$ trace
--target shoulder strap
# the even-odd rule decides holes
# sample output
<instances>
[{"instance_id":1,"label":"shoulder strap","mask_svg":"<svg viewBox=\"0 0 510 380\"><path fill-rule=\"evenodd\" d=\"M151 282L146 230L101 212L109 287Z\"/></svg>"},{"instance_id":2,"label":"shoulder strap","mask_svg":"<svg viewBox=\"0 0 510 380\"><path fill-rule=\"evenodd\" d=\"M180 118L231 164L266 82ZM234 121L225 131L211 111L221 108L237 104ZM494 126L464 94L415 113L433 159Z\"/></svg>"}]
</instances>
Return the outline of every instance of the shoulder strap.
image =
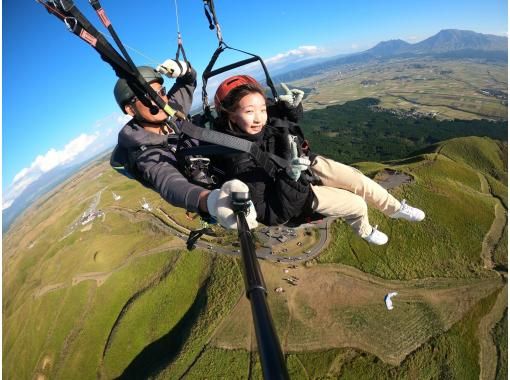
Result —
<instances>
[{"instance_id":1,"label":"shoulder strap","mask_svg":"<svg viewBox=\"0 0 510 380\"><path fill-rule=\"evenodd\" d=\"M250 141L213 130L197 127L187 121L183 121L182 126L182 133L201 141L229 148L233 151L249 153L264 169L270 176L275 174L276 171L280 168L284 168L289 164L286 160L273 154L262 151L257 145ZM210 148L211 152L215 148ZM225 153L224 149L222 153Z\"/></svg>"}]
</instances>

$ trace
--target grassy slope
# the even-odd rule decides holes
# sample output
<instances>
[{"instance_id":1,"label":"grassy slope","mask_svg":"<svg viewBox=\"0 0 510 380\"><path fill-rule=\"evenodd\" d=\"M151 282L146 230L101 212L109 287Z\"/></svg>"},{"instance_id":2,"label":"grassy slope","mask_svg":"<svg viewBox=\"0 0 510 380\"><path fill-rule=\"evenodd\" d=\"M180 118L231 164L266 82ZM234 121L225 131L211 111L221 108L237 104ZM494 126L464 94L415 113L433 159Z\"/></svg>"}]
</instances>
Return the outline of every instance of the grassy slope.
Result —
<instances>
[{"instance_id":1,"label":"grassy slope","mask_svg":"<svg viewBox=\"0 0 510 380\"><path fill-rule=\"evenodd\" d=\"M387 167L406 172L413 176L415 181L392 191L398 199L407 199L409 203L425 210L427 217L423 223L415 224L389 219L374 211L369 214L373 224L379 224L379 228L389 234L390 244L383 247L373 247L366 244L354 235L342 221L337 221L333 226L333 241L326 251L319 256L318 263L344 263L384 278L401 279L432 277L474 277L483 276L482 263L480 258L481 244L494 219L494 206L497 199L483 192L481 188L478 172L488 176L492 173L497 173L501 177L505 176L506 165L501 161L501 150L498 144L492 140L481 138L460 138L436 146L436 153L425 154L412 160L393 161ZM492 178L493 183L497 183L499 196L506 201L507 191L505 184ZM359 167L369 172L382 166L365 163ZM498 260L503 260L504 243L498 251Z\"/></svg>"},{"instance_id":2,"label":"grassy slope","mask_svg":"<svg viewBox=\"0 0 510 380\"><path fill-rule=\"evenodd\" d=\"M231 258L219 257L213 261L197 251L193 254L170 252L139 257L143 252L168 242L168 237L145 219L126 221L126 215L109 211L119 207L136 209L136 203L143 194L151 201L151 192L99 165L67 182L61 191L46 202L35 206L41 210L5 239L3 316L4 346L4 377L30 378L39 373L58 378L113 377L126 370L168 378L180 377L199 358L188 374L214 373L207 363L224 356L224 363L233 362L240 376L248 371L245 352L226 353L211 347L202 352L215 327L232 308L241 293L242 283L238 267ZM498 154L478 158L478 154L494 147L487 139L469 139L448 145L439 155L432 152L410 159L383 164L367 163L358 165L364 170L374 173L383 166L410 172L416 181L395 191L397 196L425 209L428 221L415 225L388 219L374 213L371 218L390 234L391 244L386 248L370 248L351 233L343 223L337 222L334 227L335 241L317 260L327 263L345 263L382 277L403 279L434 276L457 277L483 277L479 256L482 240L493 219L494 198L482 193L478 172L485 174L492 189L506 204L506 185L498 181L507 167L497 162ZM107 211L106 219L84 232L75 231L62 241L68 227L88 206L93 196L106 187L99 208ZM147 368L137 360L156 342L176 336L181 336L181 346L171 355L157 358L158 368ZM90 272L112 272L106 282L100 286L89 280L71 287L73 277ZM313 373L307 363L321 361L308 359L305 355L288 358L292 373ZM194 324L187 327L185 337L172 327L179 326L179 315L193 315ZM349 371L357 372L357 362L368 372L371 367L365 361L366 356L356 354ZM63 284L61 288L34 298L35 293L47 285ZM287 320L287 310L272 303L277 320ZM120 203L113 203L109 189L124 196ZM499 260L504 260L505 245L497 246ZM257 374L257 359L252 358L252 372ZM130 299L142 290L142 294L126 307ZM456 144L464 142L470 146L454 149ZM216 366L220 375L228 365ZM134 325L140 333L130 337ZM327 362L330 354L321 355L322 361ZM110 331L116 327L105 350ZM342 356L348 358L353 355L345 351Z\"/></svg>"},{"instance_id":3,"label":"grassy slope","mask_svg":"<svg viewBox=\"0 0 510 380\"><path fill-rule=\"evenodd\" d=\"M10 362L4 366L3 374L7 377L15 373L17 378L31 378L36 373L59 378L79 378L101 376L117 376L130 364L136 363L136 356L150 343L168 334L195 302L197 297L201 300L196 324L184 340L185 353L175 353L175 368L187 369L187 363L201 348L216 322L239 296L241 281L239 269L231 257L218 257L212 265L210 255L198 252L181 254L154 249L173 241L139 211L139 200L143 197L156 204L161 199L148 189L115 173L105 164L95 164L65 183L58 191L36 204L27 214L31 216L9 234L4 244L7 259L3 271L13 275L4 276L4 314L4 360ZM80 225L71 234L69 228L89 206L97 194L102 191L98 208L106 212L105 220L93 222L91 230L82 230ZM73 286L75 279L90 273L107 275L106 282L98 287L94 280L85 281ZM122 196L120 201L114 202L110 190ZM140 257L146 251L156 251L152 255ZM132 334L135 325L140 334ZM193 221L190 227L195 227L198 221ZM152 318L146 318L149 309Z\"/></svg>"},{"instance_id":4,"label":"grassy slope","mask_svg":"<svg viewBox=\"0 0 510 380\"><path fill-rule=\"evenodd\" d=\"M380 379L395 378L399 379L410 378L428 379L433 378L474 379L478 379L479 370L478 363L478 354L479 346L477 341L476 332L480 320L491 307L495 300L497 292L485 299L470 311L462 321L458 323L448 332L431 340L421 347L397 368L387 365L370 355L361 354L341 368L341 377L347 379L357 379L367 376L374 379Z\"/></svg>"},{"instance_id":5,"label":"grassy slope","mask_svg":"<svg viewBox=\"0 0 510 380\"><path fill-rule=\"evenodd\" d=\"M493 338L497 348L498 354L498 360L496 372L496 380L504 379L508 379L508 308L504 314L503 318L499 321L493 330Z\"/></svg>"},{"instance_id":6,"label":"grassy slope","mask_svg":"<svg viewBox=\"0 0 510 380\"><path fill-rule=\"evenodd\" d=\"M158 340L176 325L190 307L196 297L204 276L204 271L208 270L210 263L208 259L199 253L189 254L183 252L172 269L173 273L167 276L159 283L143 292L126 305L120 318L116 323L109 345L105 353L104 362L104 372L107 378L111 378L119 376L135 357L144 349L148 342ZM188 286L182 286L184 282ZM138 331L134 335L133 331Z\"/></svg>"},{"instance_id":7,"label":"grassy slope","mask_svg":"<svg viewBox=\"0 0 510 380\"><path fill-rule=\"evenodd\" d=\"M478 379L478 353L479 347L476 335L477 328L481 319L495 302L497 291L480 302L446 333L433 338L406 358L399 367L395 367L381 361L375 356L347 348L287 354L287 365L291 379L310 379L335 378L339 376L343 379L441 379L445 378L464 379ZM236 378L247 378L247 373L251 374L252 379L262 378L260 366L252 365L250 373L250 355L245 351L236 350L232 351L215 348L208 348L194 365L189 374L194 378L210 377L213 373L220 378L232 374ZM501 340L503 332L497 333ZM505 329L504 325L500 325L501 329Z\"/></svg>"}]
</instances>

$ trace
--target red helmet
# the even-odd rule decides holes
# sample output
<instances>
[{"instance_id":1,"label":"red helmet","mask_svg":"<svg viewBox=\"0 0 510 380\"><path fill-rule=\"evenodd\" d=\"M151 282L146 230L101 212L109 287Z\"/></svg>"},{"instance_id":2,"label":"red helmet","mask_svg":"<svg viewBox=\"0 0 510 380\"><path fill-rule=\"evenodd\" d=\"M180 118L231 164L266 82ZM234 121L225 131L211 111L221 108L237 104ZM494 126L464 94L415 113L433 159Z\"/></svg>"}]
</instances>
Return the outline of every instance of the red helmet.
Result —
<instances>
[{"instance_id":1,"label":"red helmet","mask_svg":"<svg viewBox=\"0 0 510 380\"><path fill-rule=\"evenodd\" d=\"M228 94L234 89L242 85L249 84L259 84L253 77L246 75L236 75L238 76L233 76L226 79L219 85L216 91L214 99L215 107L218 113L221 107L221 103Z\"/></svg>"}]
</instances>

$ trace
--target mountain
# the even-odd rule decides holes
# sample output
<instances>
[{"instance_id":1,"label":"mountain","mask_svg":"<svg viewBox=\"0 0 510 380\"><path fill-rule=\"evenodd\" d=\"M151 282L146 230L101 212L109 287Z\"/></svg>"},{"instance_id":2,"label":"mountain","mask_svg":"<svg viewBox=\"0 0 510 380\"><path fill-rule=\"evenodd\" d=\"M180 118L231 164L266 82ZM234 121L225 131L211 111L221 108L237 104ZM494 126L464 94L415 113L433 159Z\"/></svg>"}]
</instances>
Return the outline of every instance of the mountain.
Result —
<instances>
[{"instance_id":1,"label":"mountain","mask_svg":"<svg viewBox=\"0 0 510 380\"><path fill-rule=\"evenodd\" d=\"M374 47L366 51L365 50L365 54L371 54L375 56L391 56L399 54L406 53L412 46L411 44L399 39L395 40L384 41L379 43Z\"/></svg>"},{"instance_id":2,"label":"mountain","mask_svg":"<svg viewBox=\"0 0 510 380\"><path fill-rule=\"evenodd\" d=\"M396 58L408 58L425 57L459 59L471 58L506 63L508 59L508 38L494 35L483 34L472 31L450 29L446 29L418 43L411 44L399 39L380 42L375 46L365 51L345 56L338 56L326 61L300 69L290 71L275 78L275 80L284 82L300 79L306 76L312 76L327 70L331 70L342 65L359 64Z\"/></svg>"},{"instance_id":3,"label":"mountain","mask_svg":"<svg viewBox=\"0 0 510 380\"><path fill-rule=\"evenodd\" d=\"M417 54L443 53L448 52L462 50L500 51L507 51L507 47L508 41L507 37L483 34L471 31L449 29L441 31L435 35L415 44L409 46L412 53Z\"/></svg>"},{"instance_id":4,"label":"mountain","mask_svg":"<svg viewBox=\"0 0 510 380\"><path fill-rule=\"evenodd\" d=\"M500 51L502 52L507 50L507 38L499 36L482 34L471 31L449 29L440 31L440 32L418 43L411 44L401 40L393 40L380 42L374 47L360 54L376 57L386 57L397 56L403 54L426 55L466 50L477 51Z\"/></svg>"}]
</instances>

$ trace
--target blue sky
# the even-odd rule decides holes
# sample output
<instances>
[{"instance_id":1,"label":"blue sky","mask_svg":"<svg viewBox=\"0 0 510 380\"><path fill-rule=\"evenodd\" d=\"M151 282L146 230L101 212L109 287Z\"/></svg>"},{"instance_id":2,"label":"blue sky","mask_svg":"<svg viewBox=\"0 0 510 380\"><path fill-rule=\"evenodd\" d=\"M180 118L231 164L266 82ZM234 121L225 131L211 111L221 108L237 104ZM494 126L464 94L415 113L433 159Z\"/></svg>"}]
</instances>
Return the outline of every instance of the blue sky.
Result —
<instances>
[{"instance_id":1,"label":"blue sky","mask_svg":"<svg viewBox=\"0 0 510 380\"><path fill-rule=\"evenodd\" d=\"M2 0L2 177L3 207L7 206L26 185L53 168L70 163L111 146L116 140L116 135L125 120L115 103L112 93L116 78L110 67L102 61L93 49L66 29L63 23L45 11L43 6L32 0ZM215 5L225 41L231 46L255 53L266 59L270 70L275 68L278 62L366 50L381 41L400 38L413 44L433 35L443 29L462 29L491 34L508 35L508 9L506 0L349 1L341 0L260 0L254 1L216 0ZM128 50L136 64L156 65L164 60L175 56L177 26L174 0L123 1L103 0L102 5L123 42L135 50ZM208 27L201 0L177 0L180 27L187 56L200 75L217 45L216 36ZM76 4L98 28L106 33L87 0L75 0ZM225 56L233 61L241 57ZM173 81L167 80L167 86L171 86ZM194 96L201 97L198 90Z\"/></svg>"}]
</instances>

